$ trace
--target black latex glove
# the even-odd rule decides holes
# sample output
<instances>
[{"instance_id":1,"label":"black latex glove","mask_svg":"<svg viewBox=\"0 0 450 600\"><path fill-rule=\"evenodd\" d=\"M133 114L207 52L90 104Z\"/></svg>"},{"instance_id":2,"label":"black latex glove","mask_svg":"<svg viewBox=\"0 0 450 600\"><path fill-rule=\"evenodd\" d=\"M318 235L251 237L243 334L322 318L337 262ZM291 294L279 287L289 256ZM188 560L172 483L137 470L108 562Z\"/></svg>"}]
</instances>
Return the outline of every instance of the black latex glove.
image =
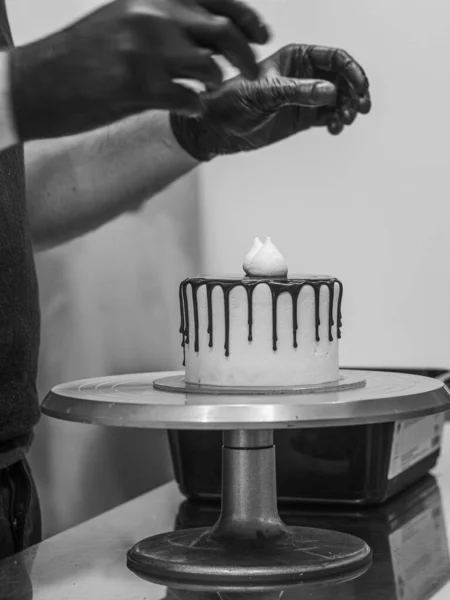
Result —
<instances>
[{"instance_id":1,"label":"black latex glove","mask_svg":"<svg viewBox=\"0 0 450 600\"><path fill-rule=\"evenodd\" d=\"M249 81L237 76L225 82L219 90L202 94L203 112L201 116L193 117L171 114L171 122L174 135L182 147L195 158L202 161L209 160L216 156L252 150L269 145L312 127L327 127L330 133L339 134L345 126L353 123L358 113L367 114L371 107L368 80L361 66L343 50L316 46L300 45L288 45L260 63L261 75L257 81Z\"/></svg>"},{"instance_id":2,"label":"black latex glove","mask_svg":"<svg viewBox=\"0 0 450 600\"><path fill-rule=\"evenodd\" d=\"M13 110L17 129L22 141L73 134L98 127L139 112L151 109L179 110L199 114L198 93L176 83L172 79L188 79L204 83L208 89L214 89L222 83L222 73L212 58L213 53L222 55L249 78L257 78L259 71L250 43L265 43L268 39L268 30L254 11L239 0L116 0L65 29L46 38L11 51L10 58L10 72Z\"/></svg>"}]
</instances>

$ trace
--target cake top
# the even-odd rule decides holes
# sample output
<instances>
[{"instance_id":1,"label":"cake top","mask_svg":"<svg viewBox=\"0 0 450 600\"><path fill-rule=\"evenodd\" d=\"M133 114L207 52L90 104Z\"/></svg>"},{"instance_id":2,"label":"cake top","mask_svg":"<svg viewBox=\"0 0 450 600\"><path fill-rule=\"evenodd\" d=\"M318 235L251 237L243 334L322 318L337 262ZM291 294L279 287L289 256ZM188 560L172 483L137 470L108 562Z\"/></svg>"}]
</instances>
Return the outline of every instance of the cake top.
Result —
<instances>
[{"instance_id":1,"label":"cake top","mask_svg":"<svg viewBox=\"0 0 450 600\"><path fill-rule=\"evenodd\" d=\"M274 289L285 290L294 286L297 290L307 284L320 289L321 284L329 285L336 283L341 284L336 278L328 275L297 274L288 276L288 269L285 259L268 236L264 244L256 237L251 248L245 257L242 266L246 276L235 274L212 276L205 275L190 277L181 282L180 290L188 284L196 287L203 285L213 286L220 285L225 288L230 289L240 284L250 290L260 283L266 283Z\"/></svg>"},{"instance_id":2,"label":"cake top","mask_svg":"<svg viewBox=\"0 0 450 600\"><path fill-rule=\"evenodd\" d=\"M287 277L288 269L286 262L283 256L275 246L269 236L264 244L256 237L252 246L245 258L243 264L243 269L248 277L266 277L283 278Z\"/></svg>"}]
</instances>

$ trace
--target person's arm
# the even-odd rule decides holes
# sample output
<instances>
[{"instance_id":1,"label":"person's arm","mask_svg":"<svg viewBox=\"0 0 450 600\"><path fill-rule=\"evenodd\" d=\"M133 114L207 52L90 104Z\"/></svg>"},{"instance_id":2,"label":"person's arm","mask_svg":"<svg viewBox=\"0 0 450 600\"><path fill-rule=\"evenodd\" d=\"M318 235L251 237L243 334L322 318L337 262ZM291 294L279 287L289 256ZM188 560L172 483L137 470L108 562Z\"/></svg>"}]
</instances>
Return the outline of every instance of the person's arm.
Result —
<instances>
[{"instance_id":1,"label":"person's arm","mask_svg":"<svg viewBox=\"0 0 450 600\"><path fill-rule=\"evenodd\" d=\"M202 161L207 161L217 156L253 150L275 143L298 132L315 127L326 127L335 135L354 122L358 114L368 114L371 105L368 80L360 65L342 49L290 44L261 62L262 77L252 83L239 76L227 81L216 91L202 95L203 111L201 116L193 117L158 112L148 113L91 133L61 140L29 144L26 149L28 200L34 239L38 249L64 242L93 229L149 198ZM303 78L321 75L326 67L330 80Z\"/></svg>"},{"instance_id":2,"label":"person's arm","mask_svg":"<svg viewBox=\"0 0 450 600\"><path fill-rule=\"evenodd\" d=\"M195 167L199 162L182 149L173 136L167 113L155 111L141 114L112 125L74 136L47 140L29 142L25 144L25 165L28 211L35 250L44 250L68 241L97 228L128 210L134 209ZM20 143L14 122L9 79L9 64L7 52L0 52L0 152Z\"/></svg>"},{"instance_id":3,"label":"person's arm","mask_svg":"<svg viewBox=\"0 0 450 600\"><path fill-rule=\"evenodd\" d=\"M42 250L61 244L95 229L125 212L134 209L195 167L199 162L185 152L174 139L169 122L168 114L164 112L152 112L128 119L117 124L80 135L54 140L32 142L25 145L27 203L35 249Z\"/></svg>"},{"instance_id":4,"label":"person's arm","mask_svg":"<svg viewBox=\"0 0 450 600\"><path fill-rule=\"evenodd\" d=\"M14 120L12 112L11 93L9 82L9 67L8 54L5 52L0 52L0 151L4 150L18 143L18 136L15 129Z\"/></svg>"}]
</instances>

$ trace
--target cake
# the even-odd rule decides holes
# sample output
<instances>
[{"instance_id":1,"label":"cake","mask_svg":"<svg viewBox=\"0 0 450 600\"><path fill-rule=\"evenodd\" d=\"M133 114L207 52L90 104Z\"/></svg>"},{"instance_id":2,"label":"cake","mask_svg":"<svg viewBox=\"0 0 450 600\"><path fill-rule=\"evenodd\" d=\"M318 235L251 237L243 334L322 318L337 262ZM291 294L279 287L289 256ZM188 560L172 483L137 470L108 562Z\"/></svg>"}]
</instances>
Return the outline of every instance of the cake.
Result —
<instances>
[{"instance_id":1,"label":"cake","mask_svg":"<svg viewBox=\"0 0 450 600\"><path fill-rule=\"evenodd\" d=\"M285 260L269 238L263 244L257 237L243 264L243 276L217 278L211 277L190 277L181 283L179 290L182 344L184 355L185 377L186 383L209 386L256 387L281 387L324 384L339 381L339 365L338 346L341 333L341 308L343 288L342 283L334 277L313 275L289 276Z\"/></svg>"}]
</instances>

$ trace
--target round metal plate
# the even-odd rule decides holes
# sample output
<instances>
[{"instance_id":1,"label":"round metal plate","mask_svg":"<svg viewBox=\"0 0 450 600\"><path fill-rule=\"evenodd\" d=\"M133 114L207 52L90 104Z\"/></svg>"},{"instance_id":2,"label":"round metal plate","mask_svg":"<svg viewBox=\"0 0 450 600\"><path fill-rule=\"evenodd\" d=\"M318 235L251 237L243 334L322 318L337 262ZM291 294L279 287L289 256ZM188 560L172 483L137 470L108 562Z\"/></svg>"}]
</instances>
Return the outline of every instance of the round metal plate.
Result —
<instances>
[{"instance_id":1,"label":"round metal plate","mask_svg":"<svg viewBox=\"0 0 450 600\"><path fill-rule=\"evenodd\" d=\"M250 584L252 589L281 589L303 583L320 582L324 583L334 579L345 579L345 575L359 575L370 566L372 558L371 550L365 542L358 538L344 533L303 527L291 527L286 530L286 535L270 540L261 535L261 539L214 539L209 529L193 529L162 534L141 541L128 552L127 565L135 574L149 581L174 588L191 589L211 589L226 591L248 589Z\"/></svg>"},{"instance_id":2,"label":"round metal plate","mask_svg":"<svg viewBox=\"0 0 450 600\"><path fill-rule=\"evenodd\" d=\"M359 378L352 371L341 375L339 380L323 384L298 386L273 387L242 387L203 385L198 385L186 382L184 374L174 375L153 380L153 388L168 392L182 393L214 396L219 395L240 395L249 396L306 394L318 393L336 391L342 391L364 387L366 383L365 379Z\"/></svg>"},{"instance_id":3,"label":"round metal plate","mask_svg":"<svg viewBox=\"0 0 450 600\"><path fill-rule=\"evenodd\" d=\"M98 378L57 385L45 398L42 406L43 414L65 420L111 426L141 427L169 429L266 429L320 427L368 423L389 422L439 413L450 409L450 393L441 381L420 376L395 373L364 371L343 371L342 374L366 380L366 387L359 389L310 394L253 396L237 395L213 395L172 393L154 389L153 384L155 380L165 376L182 375L182 372L143 374Z\"/></svg>"}]
</instances>

